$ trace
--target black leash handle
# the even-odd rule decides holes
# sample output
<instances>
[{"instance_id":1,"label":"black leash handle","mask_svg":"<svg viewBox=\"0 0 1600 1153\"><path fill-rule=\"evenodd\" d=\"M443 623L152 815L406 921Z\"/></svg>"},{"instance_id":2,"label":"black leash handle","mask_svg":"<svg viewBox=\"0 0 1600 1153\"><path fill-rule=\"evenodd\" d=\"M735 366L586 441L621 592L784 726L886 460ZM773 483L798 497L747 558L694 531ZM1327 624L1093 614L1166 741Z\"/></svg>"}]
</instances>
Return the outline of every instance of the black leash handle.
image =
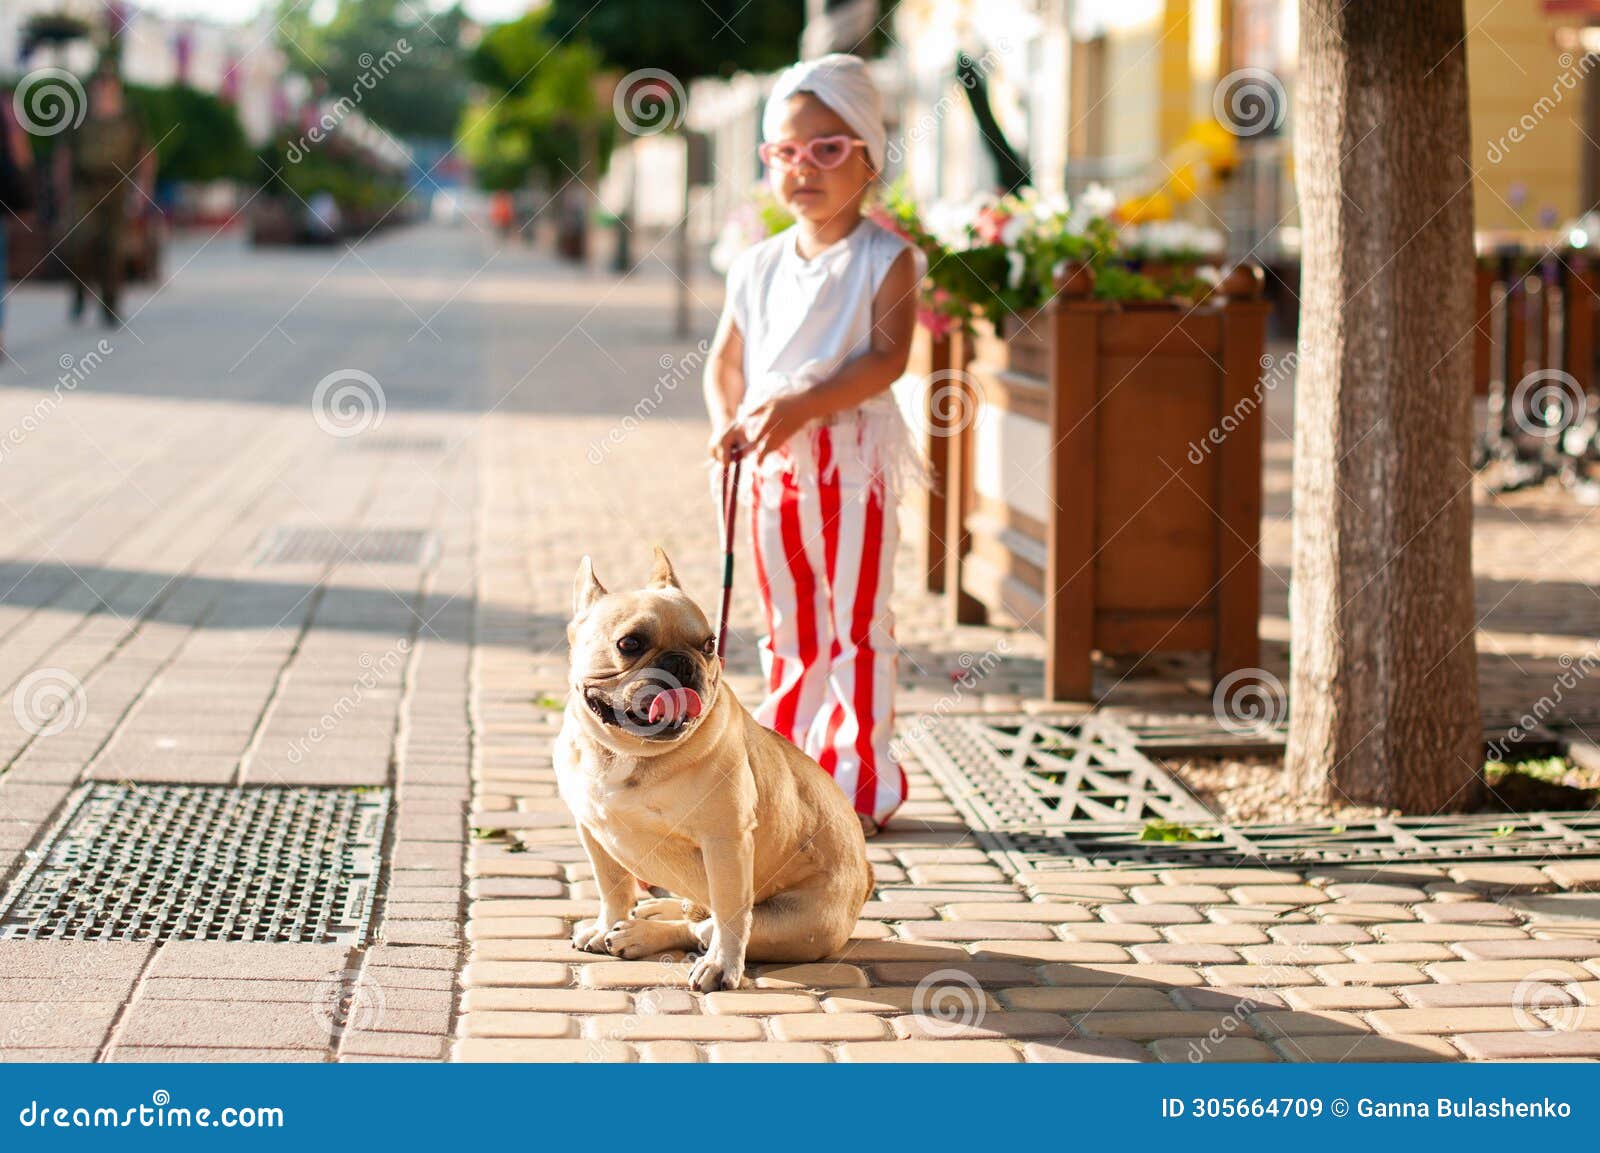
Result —
<instances>
[{"instance_id":1,"label":"black leash handle","mask_svg":"<svg viewBox=\"0 0 1600 1153\"><path fill-rule=\"evenodd\" d=\"M722 594L717 637L717 653L719 660L725 663L725 650L733 580L735 521L739 480L742 462L742 453L735 448L723 463L722 475L723 531L723 563Z\"/></svg>"}]
</instances>

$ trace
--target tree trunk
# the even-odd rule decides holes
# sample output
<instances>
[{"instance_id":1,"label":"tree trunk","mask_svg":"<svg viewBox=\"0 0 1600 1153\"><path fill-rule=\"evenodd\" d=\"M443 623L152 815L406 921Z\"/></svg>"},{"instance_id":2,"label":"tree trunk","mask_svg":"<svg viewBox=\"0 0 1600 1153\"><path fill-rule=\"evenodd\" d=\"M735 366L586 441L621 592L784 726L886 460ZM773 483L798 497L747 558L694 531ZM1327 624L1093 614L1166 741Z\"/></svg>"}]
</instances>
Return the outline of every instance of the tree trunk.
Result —
<instances>
[{"instance_id":1,"label":"tree trunk","mask_svg":"<svg viewBox=\"0 0 1600 1153\"><path fill-rule=\"evenodd\" d=\"M1294 468L1291 719L1287 769L1306 797L1397 807L1409 812L1457 811L1473 806L1481 793L1482 733L1478 708L1471 559L1472 181L1462 0L1301 0L1296 125L1303 263Z\"/></svg>"}]
</instances>

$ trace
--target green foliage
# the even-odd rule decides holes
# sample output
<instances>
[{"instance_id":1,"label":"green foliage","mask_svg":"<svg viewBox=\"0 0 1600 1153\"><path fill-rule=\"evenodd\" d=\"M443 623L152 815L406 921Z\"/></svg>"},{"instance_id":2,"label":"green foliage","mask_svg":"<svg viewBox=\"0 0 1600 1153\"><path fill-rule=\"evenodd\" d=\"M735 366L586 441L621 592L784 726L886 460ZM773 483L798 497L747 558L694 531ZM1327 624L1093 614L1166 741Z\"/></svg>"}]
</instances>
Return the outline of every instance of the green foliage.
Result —
<instances>
[{"instance_id":1,"label":"green foliage","mask_svg":"<svg viewBox=\"0 0 1600 1153\"><path fill-rule=\"evenodd\" d=\"M1164 842L1181 843L1211 841L1220 838L1221 834L1218 830L1198 830L1174 821L1157 819L1146 822L1139 839L1144 842Z\"/></svg>"},{"instance_id":2,"label":"green foliage","mask_svg":"<svg viewBox=\"0 0 1600 1153\"><path fill-rule=\"evenodd\" d=\"M1132 271L1125 266L1114 262L1104 262L1097 270L1092 295L1098 300L1132 302L1162 300L1169 295L1168 291L1148 277Z\"/></svg>"},{"instance_id":3,"label":"green foliage","mask_svg":"<svg viewBox=\"0 0 1600 1153\"><path fill-rule=\"evenodd\" d=\"M398 205L408 194L408 185L400 178L378 172L365 160L329 141L316 148L296 152L299 161L291 161L289 149L297 143L286 134L259 152L256 167L262 174L265 193L270 196L292 195L306 202L316 193L329 192L344 214L383 214Z\"/></svg>"},{"instance_id":4,"label":"green foliage","mask_svg":"<svg viewBox=\"0 0 1600 1153\"><path fill-rule=\"evenodd\" d=\"M1055 294L1057 274L1067 265L1084 265L1095 275L1094 296L1099 300L1127 302L1160 300L1197 291L1193 284L1161 284L1129 267L1114 224L1095 211L1072 213L1062 197L1047 201L1028 190L976 208L935 209L944 222L931 228L902 186L886 188L871 214L882 224L903 235L923 252L929 264L920 311L922 323L938 332L966 325L977 315L997 319L1043 307Z\"/></svg>"},{"instance_id":5,"label":"green foliage","mask_svg":"<svg viewBox=\"0 0 1600 1153\"><path fill-rule=\"evenodd\" d=\"M333 99L359 96L361 112L380 127L401 138L448 138L454 133L468 94L461 37L468 20L458 4L438 13L422 0L333 0L332 12L325 21L320 19L324 5L279 0L279 45L297 69L312 80L326 85L326 95Z\"/></svg>"},{"instance_id":6,"label":"green foliage","mask_svg":"<svg viewBox=\"0 0 1600 1153\"><path fill-rule=\"evenodd\" d=\"M607 0L597 5L591 0L551 0L546 10L546 32L555 41L566 42L577 37L594 45L606 65L626 73L642 69L664 70L686 86L693 79L711 75L729 75L736 71L770 72L796 61L805 20L805 0L696 0L668 7L659 0Z\"/></svg>"},{"instance_id":7,"label":"green foliage","mask_svg":"<svg viewBox=\"0 0 1600 1153\"><path fill-rule=\"evenodd\" d=\"M250 179L254 174L255 163L244 132L233 108L215 96L183 85L156 87L126 85L128 104L144 125L148 145L156 146L158 179L181 181L206 181L220 179Z\"/></svg>"},{"instance_id":8,"label":"green foliage","mask_svg":"<svg viewBox=\"0 0 1600 1153\"><path fill-rule=\"evenodd\" d=\"M489 190L511 190L523 186L532 175L561 185L583 170L587 138L602 171L615 130L609 107L603 107L597 93L598 54L586 43L554 43L548 38L542 14L530 14L488 30L467 59L468 72L484 92L463 111L458 132L462 154L475 169L480 185ZM584 178L592 183L598 171Z\"/></svg>"},{"instance_id":9,"label":"green foliage","mask_svg":"<svg viewBox=\"0 0 1600 1153\"><path fill-rule=\"evenodd\" d=\"M1518 772L1550 783L1563 783L1571 771L1569 763L1563 757L1551 757L1516 762L1489 767L1490 776L1499 775L1494 771Z\"/></svg>"}]
</instances>

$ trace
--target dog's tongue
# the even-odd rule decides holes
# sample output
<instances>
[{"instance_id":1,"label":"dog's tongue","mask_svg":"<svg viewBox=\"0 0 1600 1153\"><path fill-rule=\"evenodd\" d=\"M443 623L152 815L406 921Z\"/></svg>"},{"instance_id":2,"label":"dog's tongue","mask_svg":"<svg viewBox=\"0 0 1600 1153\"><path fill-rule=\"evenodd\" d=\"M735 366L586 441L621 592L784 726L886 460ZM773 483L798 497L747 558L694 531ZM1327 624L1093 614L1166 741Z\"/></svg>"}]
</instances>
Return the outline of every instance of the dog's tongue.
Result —
<instances>
[{"instance_id":1,"label":"dog's tongue","mask_svg":"<svg viewBox=\"0 0 1600 1153\"><path fill-rule=\"evenodd\" d=\"M665 719L674 722L682 722L699 716L702 710L702 702L698 693L692 688L677 688L662 691L651 700L648 711L648 720L652 725Z\"/></svg>"}]
</instances>

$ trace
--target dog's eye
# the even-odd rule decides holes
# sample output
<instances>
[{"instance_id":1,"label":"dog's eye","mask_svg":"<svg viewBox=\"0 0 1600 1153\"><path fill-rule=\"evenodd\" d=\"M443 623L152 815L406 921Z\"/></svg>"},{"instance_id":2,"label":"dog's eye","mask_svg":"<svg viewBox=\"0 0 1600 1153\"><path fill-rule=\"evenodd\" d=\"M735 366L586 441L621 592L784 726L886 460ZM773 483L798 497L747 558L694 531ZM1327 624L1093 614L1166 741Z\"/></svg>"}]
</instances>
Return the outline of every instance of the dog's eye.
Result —
<instances>
[{"instance_id":1,"label":"dog's eye","mask_svg":"<svg viewBox=\"0 0 1600 1153\"><path fill-rule=\"evenodd\" d=\"M701 646L703 653L709 656L715 654L717 642L715 637L710 637Z\"/></svg>"},{"instance_id":2,"label":"dog's eye","mask_svg":"<svg viewBox=\"0 0 1600 1153\"><path fill-rule=\"evenodd\" d=\"M644 646L641 638L634 634L629 634L622 637L617 643L618 652L628 655L632 655L641 651Z\"/></svg>"}]
</instances>

